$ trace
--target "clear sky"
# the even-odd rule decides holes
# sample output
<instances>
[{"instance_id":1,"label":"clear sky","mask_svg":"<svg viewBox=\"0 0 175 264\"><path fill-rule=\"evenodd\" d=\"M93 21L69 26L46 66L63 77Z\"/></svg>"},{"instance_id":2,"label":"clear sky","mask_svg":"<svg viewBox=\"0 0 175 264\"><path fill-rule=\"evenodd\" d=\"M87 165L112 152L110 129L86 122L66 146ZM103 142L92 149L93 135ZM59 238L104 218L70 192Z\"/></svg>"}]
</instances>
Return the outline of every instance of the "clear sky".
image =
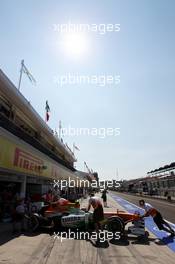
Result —
<instances>
[{"instance_id":1,"label":"clear sky","mask_svg":"<svg viewBox=\"0 0 175 264\"><path fill-rule=\"evenodd\" d=\"M84 170L83 162L86 161L90 168L98 172L101 179L115 178L118 167L119 179L127 179L145 176L147 171L163 166L174 161L175 153L174 143L175 129L174 115L175 111L175 33L175 0L122 0L98 1L90 0L86 1L32 0L28 1L16 0L0 0L0 67L14 84L18 84L20 61L24 58L25 64L37 81L37 85L33 86L24 74L21 85L21 91L44 119L45 113L45 101L48 100L51 110L51 115L48 125L53 129L57 128L61 119L63 127L84 128L120 128L120 136L107 136L103 138L88 135L76 136L67 136L63 138L71 147L74 141L80 149L76 154L78 160L76 168ZM86 47L85 51L76 56L71 54L75 48L74 44L69 43L67 51L61 34L54 30L53 24L66 24L70 21L75 24L120 24L120 32L108 32L102 35L96 32L86 32L83 40ZM96 75L120 75L120 84L110 84L103 87L98 85L84 83L75 85L69 84L62 86L54 81L55 76L60 76L68 73L87 76Z\"/></svg>"}]
</instances>

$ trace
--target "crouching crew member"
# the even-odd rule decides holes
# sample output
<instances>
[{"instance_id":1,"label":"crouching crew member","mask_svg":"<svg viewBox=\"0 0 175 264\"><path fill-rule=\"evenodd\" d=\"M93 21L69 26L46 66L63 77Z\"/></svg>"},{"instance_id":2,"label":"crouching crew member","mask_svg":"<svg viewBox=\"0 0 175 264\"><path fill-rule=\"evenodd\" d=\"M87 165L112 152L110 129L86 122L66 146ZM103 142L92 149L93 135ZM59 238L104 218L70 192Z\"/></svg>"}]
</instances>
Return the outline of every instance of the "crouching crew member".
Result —
<instances>
[{"instance_id":1,"label":"crouching crew member","mask_svg":"<svg viewBox=\"0 0 175 264\"><path fill-rule=\"evenodd\" d=\"M145 214L141 217L145 217L152 216L153 219L155 223L160 230L163 230L171 234L171 236L175 236L175 232L171 227L163 218L159 211L153 207L153 206L148 203L144 203L146 202L144 200L140 200L139 203L140 207L141 207L145 210Z\"/></svg>"}]
</instances>

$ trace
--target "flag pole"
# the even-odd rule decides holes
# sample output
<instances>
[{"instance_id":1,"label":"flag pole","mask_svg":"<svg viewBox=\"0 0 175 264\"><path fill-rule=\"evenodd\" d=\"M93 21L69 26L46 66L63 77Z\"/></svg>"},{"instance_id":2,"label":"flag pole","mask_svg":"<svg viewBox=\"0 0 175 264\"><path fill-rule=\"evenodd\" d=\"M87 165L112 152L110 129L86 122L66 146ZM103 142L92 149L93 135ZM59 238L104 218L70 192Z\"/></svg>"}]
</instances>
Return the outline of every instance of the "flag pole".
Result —
<instances>
[{"instance_id":1,"label":"flag pole","mask_svg":"<svg viewBox=\"0 0 175 264\"><path fill-rule=\"evenodd\" d=\"M21 63L20 75L19 80L18 86L18 90L20 90L21 83L23 70L24 60L22 60Z\"/></svg>"},{"instance_id":2,"label":"flag pole","mask_svg":"<svg viewBox=\"0 0 175 264\"><path fill-rule=\"evenodd\" d=\"M116 168L116 177L118 181L118 168Z\"/></svg>"},{"instance_id":3,"label":"flag pole","mask_svg":"<svg viewBox=\"0 0 175 264\"><path fill-rule=\"evenodd\" d=\"M61 119L59 122L59 138L61 138Z\"/></svg>"}]
</instances>

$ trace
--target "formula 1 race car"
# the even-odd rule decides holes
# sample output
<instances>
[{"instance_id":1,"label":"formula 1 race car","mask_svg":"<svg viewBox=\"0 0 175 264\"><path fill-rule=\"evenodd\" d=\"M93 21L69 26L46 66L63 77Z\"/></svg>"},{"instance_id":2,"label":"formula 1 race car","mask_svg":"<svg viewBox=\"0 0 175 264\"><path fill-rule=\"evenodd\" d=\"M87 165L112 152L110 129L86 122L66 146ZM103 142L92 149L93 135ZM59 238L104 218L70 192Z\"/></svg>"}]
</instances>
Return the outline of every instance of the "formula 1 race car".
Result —
<instances>
[{"instance_id":1,"label":"formula 1 race car","mask_svg":"<svg viewBox=\"0 0 175 264\"><path fill-rule=\"evenodd\" d=\"M44 209L44 213L40 214L36 213L32 214L31 220L33 226L33 230L36 230L38 228L46 228L51 229L64 227L63 228L75 229L94 230L93 212L86 212L85 208L80 209L79 203L71 203L67 200L64 199L59 202L53 203L48 206ZM118 210L115 212L104 212L104 220L101 221L102 226L107 230L111 232L117 232L123 235L127 224L132 222L134 225L128 226L128 232L134 235L141 237L147 237L148 233L145 228L144 220L140 216L138 212L134 214L129 213L125 211Z\"/></svg>"},{"instance_id":2,"label":"formula 1 race car","mask_svg":"<svg viewBox=\"0 0 175 264\"><path fill-rule=\"evenodd\" d=\"M128 228L128 232L134 235L141 237L147 237L149 232L145 231L145 227L144 220L140 217L139 213L131 214L124 211L120 211L118 210L115 212L105 212L104 215L104 220L100 222L103 226L105 230L106 229L111 232L117 232L121 234L121 235L124 234L125 228L126 225L131 222L134 224ZM85 212L84 210L76 209L71 209L69 215L62 216L61 219L61 226L67 228L73 228L84 229L88 230L94 228L93 217L93 213L91 212Z\"/></svg>"}]
</instances>

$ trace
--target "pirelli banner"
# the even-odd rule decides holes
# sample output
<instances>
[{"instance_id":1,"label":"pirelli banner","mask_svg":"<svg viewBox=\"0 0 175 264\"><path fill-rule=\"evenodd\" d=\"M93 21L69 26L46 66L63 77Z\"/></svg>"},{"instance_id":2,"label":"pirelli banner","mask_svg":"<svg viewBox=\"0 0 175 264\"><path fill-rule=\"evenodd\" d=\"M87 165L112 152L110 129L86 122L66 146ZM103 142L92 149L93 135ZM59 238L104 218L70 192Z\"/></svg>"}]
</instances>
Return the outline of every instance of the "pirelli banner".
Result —
<instances>
[{"instance_id":1,"label":"pirelli banner","mask_svg":"<svg viewBox=\"0 0 175 264\"><path fill-rule=\"evenodd\" d=\"M48 178L57 179L55 180L65 179L65 180L69 178L76 179L76 175L70 170L59 164L42 153L32 147L23 141L14 136L9 133L4 133L4 130L0 130L0 167L12 171L24 173L28 175L44 176Z\"/></svg>"}]
</instances>

